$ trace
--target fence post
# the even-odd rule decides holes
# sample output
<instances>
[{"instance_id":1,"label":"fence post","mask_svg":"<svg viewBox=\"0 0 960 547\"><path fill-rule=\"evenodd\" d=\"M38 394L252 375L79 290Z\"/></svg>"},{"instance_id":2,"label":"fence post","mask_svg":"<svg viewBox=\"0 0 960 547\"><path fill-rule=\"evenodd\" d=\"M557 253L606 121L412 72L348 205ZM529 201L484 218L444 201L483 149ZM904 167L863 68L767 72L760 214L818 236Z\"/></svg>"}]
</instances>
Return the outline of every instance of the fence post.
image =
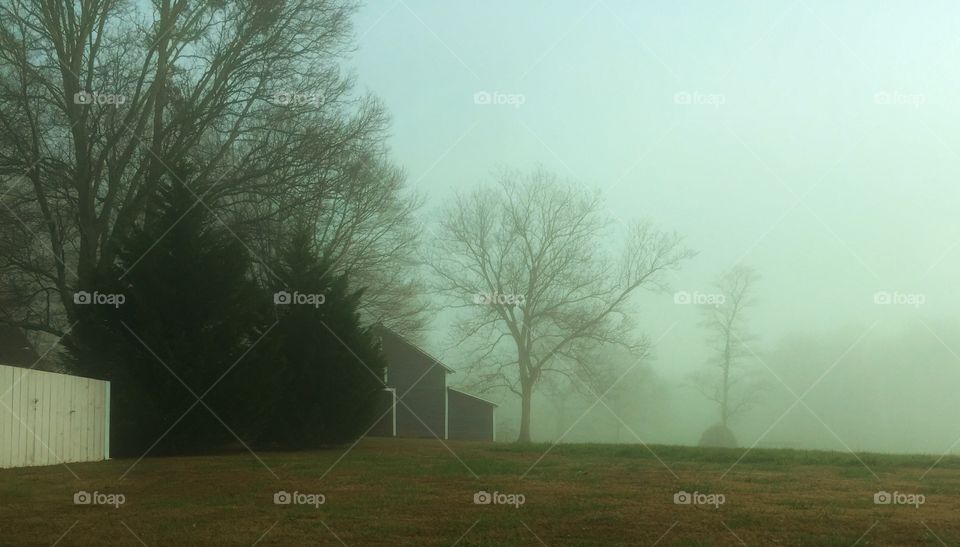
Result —
<instances>
[{"instance_id":1,"label":"fence post","mask_svg":"<svg viewBox=\"0 0 960 547\"><path fill-rule=\"evenodd\" d=\"M104 443L103 452L104 460L110 460L110 427L111 405L111 381L105 381L105 402L104 409L105 407L104 426Z\"/></svg>"}]
</instances>

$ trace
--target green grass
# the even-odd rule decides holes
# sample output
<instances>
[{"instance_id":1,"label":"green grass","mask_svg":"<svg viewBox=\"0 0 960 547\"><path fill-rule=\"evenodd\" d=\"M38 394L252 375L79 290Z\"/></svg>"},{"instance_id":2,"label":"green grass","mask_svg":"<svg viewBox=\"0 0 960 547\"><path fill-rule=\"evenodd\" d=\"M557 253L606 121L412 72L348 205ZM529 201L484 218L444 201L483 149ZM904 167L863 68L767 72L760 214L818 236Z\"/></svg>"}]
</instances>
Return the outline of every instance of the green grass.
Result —
<instances>
[{"instance_id":1,"label":"green grass","mask_svg":"<svg viewBox=\"0 0 960 547\"><path fill-rule=\"evenodd\" d=\"M347 447L308 452L258 454L263 464L248 453L203 457L151 458L35 468L0 470L0 545L141 545L253 545L404 545L523 545L652 545L736 545L852 545L924 545L960 545L960 460L946 457L921 480L938 456L851 454L818 451L718 449L665 446L643 446L587 444L556 446L464 443L406 440L366 439L347 453ZM880 490L925 494L927 502L919 508L873 504L873 493ZM119 508L72 504L77 490L125 494L127 502ZM273 504L273 494L279 490L326 494L326 503L318 507ZM473 504L473 494L479 490L524 494L527 502L520 507ZM678 491L724 494L726 501L721 507L673 504L673 495Z\"/></svg>"},{"instance_id":2,"label":"green grass","mask_svg":"<svg viewBox=\"0 0 960 547\"><path fill-rule=\"evenodd\" d=\"M863 462L872 467L930 467L936 463L938 468L960 468L960 456L950 456L913 454L885 454L865 452L855 453L815 450L752 448L748 452L743 448L705 448L669 445L651 445L652 452L642 445L585 444L561 444L552 448L551 453L576 456L652 459L677 460L723 464L744 463L754 465L821 465L862 467ZM552 445L546 444L497 444L492 450L515 453L528 453L541 454Z\"/></svg>"}]
</instances>

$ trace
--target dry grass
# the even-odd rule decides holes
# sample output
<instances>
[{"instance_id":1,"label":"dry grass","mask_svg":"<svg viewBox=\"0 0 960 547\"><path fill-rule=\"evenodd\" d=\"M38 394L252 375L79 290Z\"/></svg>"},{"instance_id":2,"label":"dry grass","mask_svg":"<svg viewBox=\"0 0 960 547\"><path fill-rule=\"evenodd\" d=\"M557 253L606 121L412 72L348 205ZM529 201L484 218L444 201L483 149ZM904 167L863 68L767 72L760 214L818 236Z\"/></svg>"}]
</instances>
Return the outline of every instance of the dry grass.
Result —
<instances>
[{"instance_id":1,"label":"dry grass","mask_svg":"<svg viewBox=\"0 0 960 547\"><path fill-rule=\"evenodd\" d=\"M659 545L922 545L960 545L960 461L945 458L921 480L936 457L859 455L818 452L755 450L733 467L744 451L652 446L663 463L641 446L577 445L557 447L530 469L548 447L448 443L454 454L437 441L365 439L337 463L347 447L313 452L259 454L266 467L248 453L211 457L128 460L39 468L0 470L0 545L181 545L307 545L494 545L651 545L659 540ZM73 494L79 490L124 494L126 502L119 508L73 504ZM273 494L279 490L324 494L327 502L319 507L274 505ZM873 504L874 493L878 490L925 494L926 502L919 507ZM474 505L473 494L479 490L524 494L524 506ZM677 490L724 494L726 502L719 507L673 504Z\"/></svg>"}]
</instances>

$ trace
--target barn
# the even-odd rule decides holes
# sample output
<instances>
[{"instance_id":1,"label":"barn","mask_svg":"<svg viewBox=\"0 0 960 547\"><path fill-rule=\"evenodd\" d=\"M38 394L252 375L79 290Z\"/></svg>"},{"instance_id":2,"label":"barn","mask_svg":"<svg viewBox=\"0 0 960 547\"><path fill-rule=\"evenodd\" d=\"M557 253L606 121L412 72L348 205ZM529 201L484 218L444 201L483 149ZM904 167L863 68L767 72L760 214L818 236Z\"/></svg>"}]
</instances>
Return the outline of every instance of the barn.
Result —
<instances>
[{"instance_id":1,"label":"barn","mask_svg":"<svg viewBox=\"0 0 960 547\"><path fill-rule=\"evenodd\" d=\"M378 436L434 438L458 440L494 441L495 437L495 403L447 386L447 375L455 371L395 331L381 325L376 328L387 363L383 393L378 416L383 416L371 428L369 435Z\"/></svg>"},{"instance_id":2,"label":"barn","mask_svg":"<svg viewBox=\"0 0 960 547\"><path fill-rule=\"evenodd\" d=\"M448 387L448 438L458 440L493 441L495 437L495 409L497 405L487 400L450 387Z\"/></svg>"}]
</instances>

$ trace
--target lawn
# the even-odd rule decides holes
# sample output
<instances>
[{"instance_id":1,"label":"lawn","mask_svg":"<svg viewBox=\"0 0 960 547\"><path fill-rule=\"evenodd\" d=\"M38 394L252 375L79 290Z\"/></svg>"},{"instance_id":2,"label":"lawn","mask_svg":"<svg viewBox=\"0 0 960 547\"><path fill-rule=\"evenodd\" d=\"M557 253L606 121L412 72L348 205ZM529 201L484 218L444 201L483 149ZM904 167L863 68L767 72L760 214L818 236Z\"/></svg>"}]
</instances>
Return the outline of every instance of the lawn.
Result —
<instances>
[{"instance_id":1,"label":"lawn","mask_svg":"<svg viewBox=\"0 0 960 547\"><path fill-rule=\"evenodd\" d=\"M126 459L50 467L0 470L0 545L316 545L743 545L960 545L960 458L944 458L928 473L937 456L901 456L784 450L728 450L662 446L606 445L517 446L415 440L365 439L354 447L295 453L238 454L204 457ZM76 492L97 493L98 504L74 504ZM475 504L475 493L483 491L495 494L495 503ZM897 503L875 504L874 495L886 490ZM296 503L275 504L277 492L288 492ZM697 503L674 503L679 491L688 493Z\"/></svg>"}]
</instances>

